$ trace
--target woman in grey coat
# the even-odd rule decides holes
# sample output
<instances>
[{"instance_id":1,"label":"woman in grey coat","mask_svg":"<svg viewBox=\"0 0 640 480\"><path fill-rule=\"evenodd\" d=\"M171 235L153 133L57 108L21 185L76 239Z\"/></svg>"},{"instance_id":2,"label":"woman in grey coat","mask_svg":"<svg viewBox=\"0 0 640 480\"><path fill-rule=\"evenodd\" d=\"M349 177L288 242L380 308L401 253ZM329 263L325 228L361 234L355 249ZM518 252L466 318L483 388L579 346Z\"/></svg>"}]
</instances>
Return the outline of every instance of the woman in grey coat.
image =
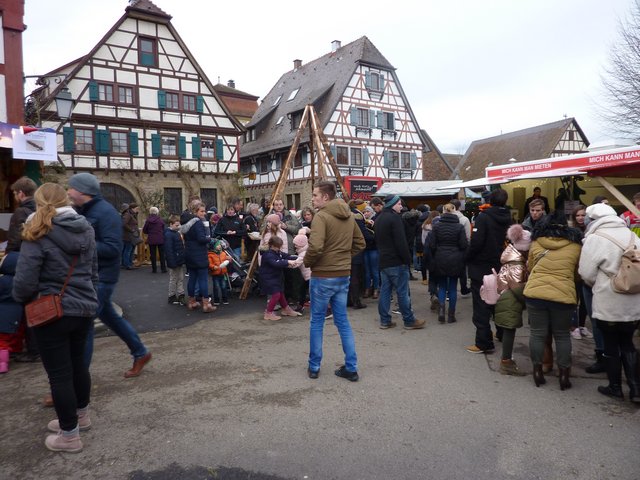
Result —
<instances>
[{"instance_id":1,"label":"woman in grey coat","mask_svg":"<svg viewBox=\"0 0 640 480\"><path fill-rule=\"evenodd\" d=\"M93 229L84 217L76 213L68 204L67 193L62 186L46 182L34 193L37 211L27 219L23 233L23 239L14 279L12 295L17 302L26 303L33 301L40 295L59 294L73 263L73 270L61 300L64 313L63 317L45 325L35 327L34 331L44 367L48 376L55 408L58 419L49 422L48 429L57 433L46 437L45 444L48 450L75 453L83 449L78 431L90 429L91 424L88 412L91 383L88 367L84 361L84 353L88 331L98 306L96 290L98 267Z\"/></svg>"}]
</instances>

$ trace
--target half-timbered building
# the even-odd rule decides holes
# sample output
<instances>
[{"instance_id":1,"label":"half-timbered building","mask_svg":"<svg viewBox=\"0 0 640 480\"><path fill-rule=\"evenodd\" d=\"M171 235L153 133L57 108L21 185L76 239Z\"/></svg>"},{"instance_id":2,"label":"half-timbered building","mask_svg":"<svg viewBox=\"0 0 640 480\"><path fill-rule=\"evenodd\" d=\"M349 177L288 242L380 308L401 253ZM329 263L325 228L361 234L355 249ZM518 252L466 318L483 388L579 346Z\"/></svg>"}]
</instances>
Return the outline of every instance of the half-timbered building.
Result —
<instances>
[{"instance_id":1,"label":"half-timbered building","mask_svg":"<svg viewBox=\"0 0 640 480\"><path fill-rule=\"evenodd\" d=\"M400 83L396 70L367 37L364 36L344 46L338 41L333 41L331 52L306 64L299 60L294 60L293 69L283 74L263 100L258 110L248 124L241 152L241 168L245 176L246 198L258 201L270 194L295 137L306 105L313 105L320 121L320 127L329 141L334 157L352 197L357 189L364 197L387 179L423 180L422 153L430 149ZM309 203L311 190L309 184L311 169L308 130L303 135L288 178L284 201L288 207L297 209ZM330 179L333 172L327 172Z\"/></svg>"},{"instance_id":2,"label":"half-timbered building","mask_svg":"<svg viewBox=\"0 0 640 480\"><path fill-rule=\"evenodd\" d=\"M100 179L105 197L115 204L135 200L142 205L164 203L166 213L176 213L183 210L189 195L199 194L207 205L217 205L231 195L227 190L237 188L239 138L244 129L218 96L212 84L171 23L171 17L149 0L131 0L124 14L88 54L49 73L61 76L61 84L50 83L34 95L42 105L41 126L57 129L59 140L59 175L68 176L80 171L90 171ZM64 87L70 90L76 102L72 117L66 124L56 117L52 101L59 89Z\"/></svg>"}]
</instances>

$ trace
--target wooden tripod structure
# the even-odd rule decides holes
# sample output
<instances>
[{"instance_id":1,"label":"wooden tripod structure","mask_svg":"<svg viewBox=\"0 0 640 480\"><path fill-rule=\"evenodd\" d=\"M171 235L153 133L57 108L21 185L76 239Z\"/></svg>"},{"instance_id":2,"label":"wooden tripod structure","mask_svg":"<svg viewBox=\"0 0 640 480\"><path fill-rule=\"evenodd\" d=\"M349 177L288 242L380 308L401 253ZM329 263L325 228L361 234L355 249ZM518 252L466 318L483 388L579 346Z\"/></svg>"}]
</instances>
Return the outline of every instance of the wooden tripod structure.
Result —
<instances>
[{"instance_id":1,"label":"wooden tripod structure","mask_svg":"<svg viewBox=\"0 0 640 480\"><path fill-rule=\"evenodd\" d=\"M316 177L320 180L327 180L326 168L330 168L337 181L345 201L349 198L343 180L330 148L327 138L321 128L319 119L313 105L309 104L305 108L293 143L286 159L281 169L280 175L275 185L269 201L268 212L273 208L274 201L281 198L288 179L290 169L297 152L303 132L309 127L309 151L311 171L311 184L315 185ZM257 249L253 257L239 299L247 299L253 277L257 267L259 251ZM264 235L267 226L266 221L260 235Z\"/></svg>"}]
</instances>

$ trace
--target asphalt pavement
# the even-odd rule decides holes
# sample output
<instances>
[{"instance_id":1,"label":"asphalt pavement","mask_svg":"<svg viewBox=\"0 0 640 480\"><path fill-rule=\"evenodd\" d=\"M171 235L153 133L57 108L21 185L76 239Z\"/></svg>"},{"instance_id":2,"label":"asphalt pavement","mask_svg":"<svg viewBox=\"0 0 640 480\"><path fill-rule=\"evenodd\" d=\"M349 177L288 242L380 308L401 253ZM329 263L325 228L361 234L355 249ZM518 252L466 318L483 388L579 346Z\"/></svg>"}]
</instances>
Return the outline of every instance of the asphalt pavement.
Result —
<instances>
[{"instance_id":1,"label":"asphalt pavement","mask_svg":"<svg viewBox=\"0 0 640 480\"><path fill-rule=\"evenodd\" d=\"M428 320L425 330L378 329L376 302L366 299L367 309L349 310L359 357L360 382L351 383L332 374L343 360L338 334L330 321L326 323L323 365L318 380L307 379L308 315L275 322L262 321L263 297L241 301L236 298L210 315L165 303L167 275L150 273L148 266L124 272L114 298L155 356L138 379L122 378L131 361L126 345L112 334L96 339L92 375L91 430L81 435L86 448L77 455L52 453L45 449L46 424L55 414L38 403L47 390L46 376L40 364L12 364L10 372L0 377L2 405L0 447L0 479L245 479L268 480L301 479L581 479L640 479L640 408L601 396L595 389L605 383L605 376L583 373L592 360L593 340L573 340L573 388L561 392L555 374L547 375L547 384L536 389L531 376L527 326L517 331L514 358L527 375L519 378L498 374L500 355L473 355L463 349L474 339L470 298L459 298L458 323L440 325L429 308L425 285L411 281L412 300L417 316Z\"/></svg>"}]
</instances>

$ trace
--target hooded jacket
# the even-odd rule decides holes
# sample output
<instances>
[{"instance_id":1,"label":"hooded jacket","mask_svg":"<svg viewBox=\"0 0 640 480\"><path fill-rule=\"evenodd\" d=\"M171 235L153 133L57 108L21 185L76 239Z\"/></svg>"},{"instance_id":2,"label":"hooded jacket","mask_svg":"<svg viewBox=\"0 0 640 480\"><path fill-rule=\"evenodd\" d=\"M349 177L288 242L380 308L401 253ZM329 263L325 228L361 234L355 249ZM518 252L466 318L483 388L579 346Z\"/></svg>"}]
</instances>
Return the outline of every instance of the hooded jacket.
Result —
<instances>
[{"instance_id":1,"label":"hooded jacket","mask_svg":"<svg viewBox=\"0 0 640 480\"><path fill-rule=\"evenodd\" d=\"M464 267L464 255L468 245L463 225L459 221L457 215L450 213L446 213L440 216L440 221L434 226L429 238L429 247L431 251L433 262L432 268L436 275L447 277L458 277L463 273Z\"/></svg>"},{"instance_id":2,"label":"hooded jacket","mask_svg":"<svg viewBox=\"0 0 640 480\"><path fill-rule=\"evenodd\" d=\"M30 214L36 210L35 202L32 197L28 197L20 203L10 218L8 234L8 240L5 252L15 251L19 251L22 240L22 226Z\"/></svg>"},{"instance_id":3,"label":"hooded jacket","mask_svg":"<svg viewBox=\"0 0 640 480\"><path fill-rule=\"evenodd\" d=\"M98 280L98 264L94 232L87 220L69 207L58 209L58 213L53 219L53 227L49 233L35 241L23 240L14 279L12 295L17 302L26 303L35 299L39 295L60 294L74 256L78 257L62 299L62 305L65 316L94 317L98 307L96 288Z\"/></svg>"},{"instance_id":4,"label":"hooded jacket","mask_svg":"<svg viewBox=\"0 0 640 480\"><path fill-rule=\"evenodd\" d=\"M225 213L216 226L214 233L215 235L223 237L228 243L231 249L241 248L242 238L246 236L246 229L243 220L236 214L230 216ZM235 234L227 234L228 231L235 231Z\"/></svg>"},{"instance_id":5,"label":"hooded jacket","mask_svg":"<svg viewBox=\"0 0 640 480\"><path fill-rule=\"evenodd\" d=\"M201 269L208 268L209 263L208 254L208 246L210 239L209 231L205 227L204 222L197 217L194 217L185 224L180 227L180 232L184 235L185 249L185 264L188 269Z\"/></svg>"},{"instance_id":6,"label":"hooded jacket","mask_svg":"<svg viewBox=\"0 0 640 480\"><path fill-rule=\"evenodd\" d=\"M308 250L304 259L304 265L312 269L312 277L341 277L350 275L351 267L351 258L365 248L364 238L347 204L341 199L333 199L326 204L314 217L312 224ZM292 241L290 246L294 246Z\"/></svg>"},{"instance_id":7,"label":"hooded jacket","mask_svg":"<svg viewBox=\"0 0 640 480\"><path fill-rule=\"evenodd\" d=\"M632 231L628 229L624 220L616 216L616 212L610 206L603 204L596 204L587 208L587 216L592 219L587 228L579 264L579 273L586 284L592 285L593 299L592 307L594 319L612 322L626 322L640 320L640 294L622 294L614 292L611 286L610 276L617 274L621 261L622 249L610 240L597 234L604 233L614 238L623 245L627 245L634 236L635 247L640 250L640 240Z\"/></svg>"},{"instance_id":8,"label":"hooded jacket","mask_svg":"<svg viewBox=\"0 0 640 480\"><path fill-rule=\"evenodd\" d=\"M166 227L164 234L165 243L164 244L166 263L168 268L176 268L185 264L185 249L183 240L179 231Z\"/></svg>"},{"instance_id":9,"label":"hooded jacket","mask_svg":"<svg viewBox=\"0 0 640 480\"><path fill-rule=\"evenodd\" d=\"M491 273L492 268L498 271L500 268L500 257L504 248L507 230L512 221L509 209L505 207L491 206L479 214L476 219L472 231L471 240L466 255L469 278L482 282L483 276Z\"/></svg>"},{"instance_id":10,"label":"hooded jacket","mask_svg":"<svg viewBox=\"0 0 640 480\"><path fill-rule=\"evenodd\" d=\"M164 222L160 216L156 214L151 214L147 219L143 227L143 233L147 234L147 243L150 245L164 245L164 234L165 226Z\"/></svg>"}]
</instances>

